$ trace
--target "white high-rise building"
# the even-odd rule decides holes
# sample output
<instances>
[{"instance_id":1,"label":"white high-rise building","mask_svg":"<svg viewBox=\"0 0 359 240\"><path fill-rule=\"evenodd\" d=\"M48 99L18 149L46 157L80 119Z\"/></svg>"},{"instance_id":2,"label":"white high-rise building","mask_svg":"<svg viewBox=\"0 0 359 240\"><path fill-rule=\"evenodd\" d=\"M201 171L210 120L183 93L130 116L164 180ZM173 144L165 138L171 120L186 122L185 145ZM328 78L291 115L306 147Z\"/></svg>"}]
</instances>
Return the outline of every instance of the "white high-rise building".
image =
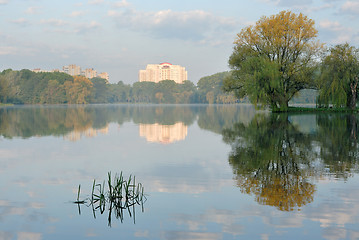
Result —
<instances>
[{"instance_id":1,"label":"white high-rise building","mask_svg":"<svg viewBox=\"0 0 359 240\"><path fill-rule=\"evenodd\" d=\"M91 68L86 68L85 70L81 70L81 67L74 64L70 64L72 65L63 66L62 71L63 72L68 74L72 76L76 76L80 75L84 76L89 79L96 77L98 77L106 79L108 82L109 78L109 74L106 72L97 73L97 72L95 69ZM41 70L35 69L32 71L39 71Z\"/></svg>"},{"instance_id":2,"label":"white high-rise building","mask_svg":"<svg viewBox=\"0 0 359 240\"><path fill-rule=\"evenodd\" d=\"M105 79L108 81L109 81L109 74L106 72L97 73L97 71L96 70L92 68L88 68L82 71L80 66L74 65L76 64L70 64L72 65L63 66L62 71L58 69L50 70L45 70L38 68L33 69L32 71L36 73L47 72L63 72L72 76L84 76L89 79L93 78L98 77Z\"/></svg>"},{"instance_id":3,"label":"white high-rise building","mask_svg":"<svg viewBox=\"0 0 359 240\"><path fill-rule=\"evenodd\" d=\"M64 66L63 67L63 72L64 72L72 76L74 76L81 75L82 71L81 73L81 67L74 64L70 64L72 65Z\"/></svg>"},{"instance_id":4,"label":"white high-rise building","mask_svg":"<svg viewBox=\"0 0 359 240\"><path fill-rule=\"evenodd\" d=\"M158 64L148 64L146 68L146 70L140 70L139 73L139 81L142 82L146 81L153 82L157 83L163 80L172 80L176 82L177 83L183 83L183 81L188 80L187 72L184 67L177 65L173 65L169 63L165 62L164 63Z\"/></svg>"},{"instance_id":5,"label":"white high-rise building","mask_svg":"<svg viewBox=\"0 0 359 240\"><path fill-rule=\"evenodd\" d=\"M109 78L109 74L106 72L101 72L103 73L99 73L97 76L101 78L106 79L108 82Z\"/></svg>"},{"instance_id":6,"label":"white high-rise building","mask_svg":"<svg viewBox=\"0 0 359 240\"><path fill-rule=\"evenodd\" d=\"M96 77L97 77L97 71L92 68L89 68L85 69L83 72L82 70L82 75L89 79Z\"/></svg>"}]
</instances>

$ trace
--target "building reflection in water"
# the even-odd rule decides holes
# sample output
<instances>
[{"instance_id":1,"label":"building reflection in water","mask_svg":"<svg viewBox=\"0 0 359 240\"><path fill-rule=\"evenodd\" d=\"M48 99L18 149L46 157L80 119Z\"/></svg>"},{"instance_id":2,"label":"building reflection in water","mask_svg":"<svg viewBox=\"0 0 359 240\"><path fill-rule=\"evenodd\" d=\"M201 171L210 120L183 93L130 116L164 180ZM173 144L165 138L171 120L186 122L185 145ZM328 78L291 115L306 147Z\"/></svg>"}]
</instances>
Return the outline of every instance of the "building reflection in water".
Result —
<instances>
[{"instance_id":1,"label":"building reflection in water","mask_svg":"<svg viewBox=\"0 0 359 240\"><path fill-rule=\"evenodd\" d=\"M178 141L184 140L187 136L188 128L183 122L178 122L173 125L161 125L157 123L153 124L139 124L139 129L140 135L141 137L145 137L148 142L158 142L164 144L169 144Z\"/></svg>"},{"instance_id":2,"label":"building reflection in water","mask_svg":"<svg viewBox=\"0 0 359 240\"><path fill-rule=\"evenodd\" d=\"M109 130L109 126L107 125L106 127L99 129L95 129L91 127L89 127L85 129L81 128L82 129L75 129L71 132L65 135L64 138L64 139L75 142L76 141L80 140L83 137L90 138L98 136L100 134L106 135L107 134Z\"/></svg>"}]
</instances>

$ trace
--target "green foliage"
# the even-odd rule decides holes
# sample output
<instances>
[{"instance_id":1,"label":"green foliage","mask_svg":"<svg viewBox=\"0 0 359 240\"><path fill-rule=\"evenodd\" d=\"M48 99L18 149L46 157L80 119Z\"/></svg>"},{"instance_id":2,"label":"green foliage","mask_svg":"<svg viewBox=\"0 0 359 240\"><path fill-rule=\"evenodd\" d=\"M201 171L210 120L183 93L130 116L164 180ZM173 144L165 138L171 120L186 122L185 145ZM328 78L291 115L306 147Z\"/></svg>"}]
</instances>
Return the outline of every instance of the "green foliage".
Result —
<instances>
[{"instance_id":1,"label":"green foliage","mask_svg":"<svg viewBox=\"0 0 359 240\"><path fill-rule=\"evenodd\" d=\"M237 102L237 98L231 93L225 93L222 89L224 80L231 74L228 72L219 72L221 73L212 74L214 75L204 77L199 80L197 85L198 89L198 102L203 103L207 103L211 104L216 103L233 103Z\"/></svg>"},{"instance_id":2,"label":"green foliage","mask_svg":"<svg viewBox=\"0 0 359 240\"><path fill-rule=\"evenodd\" d=\"M249 96L252 103L271 107L272 111L288 111L288 101L301 89L314 88L313 79L316 67L315 59L318 52L321 48L321 44L315 41L317 35L317 31L314 27L314 22L301 14L295 14L289 11L283 11L278 14L267 17L262 17L255 25L245 28L237 35L234 50L229 60L229 65L233 70L230 76L225 79L223 89L230 92L232 91L239 97Z\"/></svg>"},{"instance_id":3,"label":"green foliage","mask_svg":"<svg viewBox=\"0 0 359 240\"><path fill-rule=\"evenodd\" d=\"M228 72L219 73L199 79L198 87L190 81L185 81L181 84L177 84L172 80L165 80L157 83L151 82L135 82L133 86L125 84L121 81L116 84L110 84L107 80L100 78L96 78L88 79L82 76L77 76L73 77L67 74L58 72L50 73L37 73L27 70L15 71L8 69L0 73L0 103L27 104L75 104L98 103L156 103L161 104L165 103L174 104L205 103L234 103L238 101L233 94L223 93L221 89L224 78L228 76Z\"/></svg>"},{"instance_id":4,"label":"green foliage","mask_svg":"<svg viewBox=\"0 0 359 240\"><path fill-rule=\"evenodd\" d=\"M0 73L0 103L23 104L74 104L97 103L154 103L163 104L167 103L174 104L206 103L215 104L231 104L240 102L249 103L249 99L242 94L236 93L240 98L236 97L234 93L228 93L226 86L230 85L239 83L231 77L236 72L222 72L201 78L196 86L193 82L187 80L181 84L177 84L171 80L162 81L158 83L150 82L136 82L131 86L120 81L116 84L109 84L106 79L96 78L89 79L77 76L73 77L67 74L58 72L52 73L37 73L27 70L15 71L8 69ZM257 71L254 79L257 80L262 78L273 79L269 82L271 85L279 85L275 78L275 73L272 68L268 67L262 71ZM254 98L250 98L255 104L259 98L265 99L264 87L259 88L254 84L250 82L248 88L252 88L263 93ZM310 95L304 98L300 97L299 102L304 103L312 99ZM266 64L260 65L265 68ZM253 60L258 66L260 64Z\"/></svg>"},{"instance_id":5,"label":"green foliage","mask_svg":"<svg viewBox=\"0 0 359 240\"><path fill-rule=\"evenodd\" d=\"M109 95L109 89L107 86L108 83L106 79L98 78L96 77L89 80L92 82L93 86L91 94L90 102L93 103L104 103L108 102L107 96Z\"/></svg>"},{"instance_id":6,"label":"green foliage","mask_svg":"<svg viewBox=\"0 0 359 240\"><path fill-rule=\"evenodd\" d=\"M121 103L130 102L131 100L131 93L132 89L130 85L127 85L125 84L121 81L120 81L116 84L109 84L107 85L108 91L107 102L110 103Z\"/></svg>"},{"instance_id":7,"label":"green foliage","mask_svg":"<svg viewBox=\"0 0 359 240\"><path fill-rule=\"evenodd\" d=\"M359 50L347 43L338 45L337 45L329 49L329 54L323 58L321 69L321 74L318 85L320 89L318 99L318 106L328 107L332 103L336 108L343 107L348 107L354 109L356 106L358 93L359 73Z\"/></svg>"},{"instance_id":8,"label":"green foliage","mask_svg":"<svg viewBox=\"0 0 359 240\"><path fill-rule=\"evenodd\" d=\"M132 91L132 96L133 102L138 103L138 102L145 103L149 103L154 101L156 83L152 82L137 82L133 84Z\"/></svg>"},{"instance_id":9,"label":"green foliage","mask_svg":"<svg viewBox=\"0 0 359 240\"><path fill-rule=\"evenodd\" d=\"M73 81L73 77L67 74L58 72L52 73L35 73L29 70L14 71L9 69L2 72L0 76L0 83L1 89L0 89L1 101L4 102L19 104L19 103L28 104L33 104L46 103L51 104L62 103L66 103L67 101L65 89L65 84ZM6 88L6 94L2 94L1 90Z\"/></svg>"},{"instance_id":10,"label":"green foliage","mask_svg":"<svg viewBox=\"0 0 359 240\"><path fill-rule=\"evenodd\" d=\"M176 103L175 95L178 91L177 90L177 84L172 80L163 80L165 81L160 81L160 82L156 84L155 91L155 98L157 103Z\"/></svg>"},{"instance_id":11,"label":"green foliage","mask_svg":"<svg viewBox=\"0 0 359 240\"><path fill-rule=\"evenodd\" d=\"M196 89L194 84L190 81L186 81L181 84L177 84L172 80L165 80L158 83L150 82L137 82L133 84L132 91L132 102L141 103L192 103L196 93Z\"/></svg>"},{"instance_id":12,"label":"green foliage","mask_svg":"<svg viewBox=\"0 0 359 240\"><path fill-rule=\"evenodd\" d=\"M116 218L121 220L123 223L124 215L123 210L128 211L130 216L136 213L134 209L136 205L140 205L142 207L142 211L144 211L143 207L144 203L147 199L144 193L144 186L140 183L136 183L135 176L130 175L127 181L123 176L123 173L117 174L113 177L112 176L111 172L108 173L107 185L104 180L103 184L99 183L94 179L92 187L92 191L90 196L84 200L80 200L80 184L78 190L77 201L73 202L78 205L80 214L80 204L84 204L89 201L93 211L94 217L96 219L96 211L98 211L102 214L108 209L108 225L111 226L112 213ZM135 224L135 217L134 222Z\"/></svg>"},{"instance_id":13,"label":"green foliage","mask_svg":"<svg viewBox=\"0 0 359 240\"><path fill-rule=\"evenodd\" d=\"M9 84L7 80L4 76L0 75L0 103L7 103L9 92Z\"/></svg>"}]
</instances>

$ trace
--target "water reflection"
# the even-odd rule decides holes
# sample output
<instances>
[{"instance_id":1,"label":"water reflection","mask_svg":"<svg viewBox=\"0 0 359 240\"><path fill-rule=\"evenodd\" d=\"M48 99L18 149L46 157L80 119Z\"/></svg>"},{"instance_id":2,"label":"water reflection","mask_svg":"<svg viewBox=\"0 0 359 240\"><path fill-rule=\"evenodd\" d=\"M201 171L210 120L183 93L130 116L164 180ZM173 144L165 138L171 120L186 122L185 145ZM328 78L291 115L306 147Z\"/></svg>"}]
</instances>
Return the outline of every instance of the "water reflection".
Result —
<instances>
[{"instance_id":1,"label":"water reflection","mask_svg":"<svg viewBox=\"0 0 359 240\"><path fill-rule=\"evenodd\" d=\"M290 211L298 209L313 201L315 190L315 182L320 179L334 177L346 180L354 171L358 172L358 157L359 150L357 138L357 117L353 115L331 115L327 114L317 115L312 115L316 120L318 130L303 132L299 130L306 122L296 122L297 115L278 114L266 115L259 114L255 116L249 124L237 123L230 128L224 129L222 133L224 141L233 147L228 160L233 170L238 187L245 193L255 195L255 200L261 204L273 206L283 211Z\"/></svg>"},{"instance_id":2,"label":"water reflection","mask_svg":"<svg viewBox=\"0 0 359 240\"><path fill-rule=\"evenodd\" d=\"M88 106L42 106L8 107L0 108L0 135L6 138L14 138L18 137L25 138L47 136L63 136L65 140L74 141L78 141L82 138L89 138L109 133L109 123L117 123L120 127L123 123L132 121L139 125L139 134L150 142L171 143L184 140L188 133L188 126L192 125L198 117L198 125L202 128L221 134L221 128L230 126L235 122L240 121L249 122L253 117L255 112L252 106L243 106L239 108L233 105L227 106L205 106L201 105L187 106L181 106L171 105L167 106L149 105L137 105L133 106L125 105L90 105Z\"/></svg>"},{"instance_id":3,"label":"water reflection","mask_svg":"<svg viewBox=\"0 0 359 240\"><path fill-rule=\"evenodd\" d=\"M121 108L115 110L114 108L94 108L82 106L76 107L58 106L54 107L32 106L27 107L16 107L0 108L0 134L6 138L15 138L13 137L29 138L35 136L63 136L67 139L74 141L79 139L82 135L93 136L100 132L106 132L109 122L114 121L121 123L124 121L124 116Z\"/></svg>"},{"instance_id":4,"label":"water reflection","mask_svg":"<svg viewBox=\"0 0 359 240\"><path fill-rule=\"evenodd\" d=\"M107 134L109 130L109 126L107 125L106 127L98 129L93 129L95 128L90 127L86 129L75 129L69 133L64 136L64 139L75 142L76 141L80 140L83 137L90 138L95 137L101 134L105 135Z\"/></svg>"},{"instance_id":5,"label":"water reflection","mask_svg":"<svg viewBox=\"0 0 359 240\"><path fill-rule=\"evenodd\" d=\"M157 123L161 125L173 125L179 122L185 123L184 125L188 126L193 124L196 118L196 111L197 107L195 106L186 105L182 106L178 105L167 105L163 106L159 105L149 105L151 106L143 105L134 107L130 106L131 112L131 116L134 122L138 124L153 124Z\"/></svg>"},{"instance_id":6,"label":"water reflection","mask_svg":"<svg viewBox=\"0 0 359 240\"><path fill-rule=\"evenodd\" d=\"M251 105L240 105L240 108L236 105L220 106L222 105L215 105L213 106L209 106L196 109L196 112L198 112L198 124L200 128L204 129L220 134L222 133L222 129L232 127L235 123L239 122L245 124L249 123L252 120L256 113L255 108ZM268 114L267 112L262 114Z\"/></svg>"},{"instance_id":7,"label":"water reflection","mask_svg":"<svg viewBox=\"0 0 359 240\"><path fill-rule=\"evenodd\" d=\"M170 143L182 140L187 136L187 126L191 125L195 121L196 115L194 107L170 106L136 106L120 105L100 106L40 106L10 107L0 108L0 135L10 139L15 137L28 138L35 136L63 136L65 140L73 141L77 141L84 137L94 137L102 134L107 134L109 130L109 123L117 123L121 125L125 122L132 121L140 125L140 136L146 137L147 141L154 142Z\"/></svg>"},{"instance_id":8,"label":"water reflection","mask_svg":"<svg viewBox=\"0 0 359 240\"><path fill-rule=\"evenodd\" d=\"M186 124L185 126L183 122L178 122L173 125L162 125L155 123L157 124L139 124L139 129L140 135L141 137L145 137L148 142L158 142L163 144L167 144L183 140L186 138L188 130Z\"/></svg>"},{"instance_id":9,"label":"water reflection","mask_svg":"<svg viewBox=\"0 0 359 240\"><path fill-rule=\"evenodd\" d=\"M151 239L235 239L239 238L248 239L358 239L359 193L357 116L338 114L326 114L276 115L266 112L258 114L251 106L172 106L110 105L104 106L9 107L0 109L0 167L1 177L0 189L6 194L0 198L0 238L12 239L17 237L83 239L93 236L100 238L118 237L119 232L124 240L139 237ZM112 215L112 228L108 229L108 210L104 216L97 212L94 221L92 209L82 206L80 217L77 213L77 206L67 202L76 195L78 184L85 186L95 178L99 178L109 171L117 171L121 169L140 175L150 197L143 214L136 208L136 225L126 214L123 224ZM140 125L151 126L173 126L180 122L187 131L187 136L178 144L148 144L139 135ZM75 136L76 143L70 142L68 136ZM83 195L88 196L91 190Z\"/></svg>"},{"instance_id":10,"label":"water reflection","mask_svg":"<svg viewBox=\"0 0 359 240\"><path fill-rule=\"evenodd\" d=\"M358 164L359 156L358 127L359 121L357 115L346 115L336 114L332 115L317 115L318 134L315 136L320 148L319 156L326 168L324 173L330 174L331 177L347 180L354 172L358 172L359 167Z\"/></svg>"}]
</instances>

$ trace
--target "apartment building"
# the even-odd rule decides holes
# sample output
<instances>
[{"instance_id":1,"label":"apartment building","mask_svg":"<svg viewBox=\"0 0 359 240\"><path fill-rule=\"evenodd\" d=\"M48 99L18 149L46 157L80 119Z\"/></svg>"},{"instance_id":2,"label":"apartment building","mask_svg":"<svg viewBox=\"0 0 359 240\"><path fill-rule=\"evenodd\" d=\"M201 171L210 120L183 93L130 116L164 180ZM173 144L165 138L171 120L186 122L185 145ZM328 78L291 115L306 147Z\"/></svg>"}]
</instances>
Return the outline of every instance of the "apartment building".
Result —
<instances>
[{"instance_id":1,"label":"apartment building","mask_svg":"<svg viewBox=\"0 0 359 240\"><path fill-rule=\"evenodd\" d=\"M188 80L188 74L184 67L183 67L179 65L172 65L171 63L165 62L164 63L158 64L148 64L145 70L140 70L139 73L139 82L150 81L148 82L153 82L157 83L163 80L172 80L176 82L177 83L182 83L186 80Z\"/></svg>"}]
</instances>

